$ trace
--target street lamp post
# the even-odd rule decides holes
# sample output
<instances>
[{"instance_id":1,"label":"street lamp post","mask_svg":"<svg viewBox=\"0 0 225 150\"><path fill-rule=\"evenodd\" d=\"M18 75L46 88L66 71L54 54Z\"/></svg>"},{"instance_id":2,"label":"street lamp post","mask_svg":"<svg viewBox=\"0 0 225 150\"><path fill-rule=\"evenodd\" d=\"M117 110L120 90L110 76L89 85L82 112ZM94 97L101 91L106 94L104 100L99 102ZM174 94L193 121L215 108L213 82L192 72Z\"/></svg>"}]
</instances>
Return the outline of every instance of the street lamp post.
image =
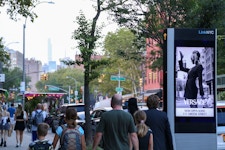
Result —
<instances>
[{"instance_id":1,"label":"street lamp post","mask_svg":"<svg viewBox=\"0 0 225 150\"><path fill-rule=\"evenodd\" d=\"M22 102L22 103L24 107L25 99L25 81L26 83L25 78L26 78L25 69L25 34L26 26L27 18L26 16L23 26L23 75L21 85L21 92L23 93ZM54 4L54 2L48 1L42 1L38 3L31 8L30 11L31 12L33 8L34 8L38 5L43 3Z\"/></svg>"},{"instance_id":2,"label":"street lamp post","mask_svg":"<svg viewBox=\"0 0 225 150\"><path fill-rule=\"evenodd\" d=\"M75 100L77 100L77 80L74 78L70 76L66 76L66 78L68 78L73 79L75 84L74 83L75 87L75 93L74 91L75 95Z\"/></svg>"},{"instance_id":3,"label":"street lamp post","mask_svg":"<svg viewBox=\"0 0 225 150\"><path fill-rule=\"evenodd\" d=\"M145 73L146 73L144 68L146 68L144 66L146 62L145 58L146 60L146 52L143 52L142 55L141 71L142 75L141 73L142 81L142 88L141 86L142 90L142 102L144 102L144 93L145 93L144 89L145 77Z\"/></svg>"}]
</instances>

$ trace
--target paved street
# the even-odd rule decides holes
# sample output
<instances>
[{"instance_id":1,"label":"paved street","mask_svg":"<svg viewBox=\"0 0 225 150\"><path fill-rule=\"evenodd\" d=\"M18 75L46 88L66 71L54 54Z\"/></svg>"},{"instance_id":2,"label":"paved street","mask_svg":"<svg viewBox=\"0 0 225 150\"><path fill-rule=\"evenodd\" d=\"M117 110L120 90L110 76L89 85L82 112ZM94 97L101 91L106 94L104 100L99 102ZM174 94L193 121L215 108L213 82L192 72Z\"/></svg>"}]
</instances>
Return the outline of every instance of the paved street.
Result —
<instances>
[{"instance_id":1,"label":"paved street","mask_svg":"<svg viewBox=\"0 0 225 150\"><path fill-rule=\"evenodd\" d=\"M1 150L27 150L28 146L31 141L31 133L28 133L26 129L25 128L23 142L22 147L18 147L17 149L16 144L16 134L14 130L11 137L8 137L7 142L7 147L0 147ZM52 142L54 137L54 135L51 131L50 129L47 136L47 139Z\"/></svg>"}]
</instances>

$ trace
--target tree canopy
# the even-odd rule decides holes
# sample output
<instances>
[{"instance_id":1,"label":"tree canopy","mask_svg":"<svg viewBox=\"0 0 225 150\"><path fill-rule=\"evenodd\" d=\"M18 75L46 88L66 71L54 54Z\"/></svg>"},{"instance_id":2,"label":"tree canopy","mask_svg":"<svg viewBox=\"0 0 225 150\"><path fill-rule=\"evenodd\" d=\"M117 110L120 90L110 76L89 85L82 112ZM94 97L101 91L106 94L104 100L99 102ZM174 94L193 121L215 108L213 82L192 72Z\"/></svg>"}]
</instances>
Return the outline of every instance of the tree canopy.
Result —
<instances>
[{"instance_id":1,"label":"tree canopy","mask_svg":"<svg viewBox=\"0 0 225 150\"><path fill-rule=\"evenodd\" d=\"M151 54L150 61L151 59L151 67L156 68L162 69L162 59L163 55L162 51L163 45L163 30L167 28L218 28L218 34L224 35L225 30L224 26L225 10L225 0L219 0L215 1L211 0L188 0L190 1L182 0L159 1L151 0L132 1L128 0L121 0L119 7L111 7L109 13L119 25L127 27L133 31L138 38L142 41L143 37L146 38L150 38L156 41L157 45L149 45L154 48L156 46L161 48L161 50L155 50L155 52ZM108 3L111 5L113 5L117 2L113 1ZM218 51L223 51L223 49L218 46ZM156 60L154 56L159 56ZM142 43L144 42L137 42Z\"/></svg>"}]
</instances>

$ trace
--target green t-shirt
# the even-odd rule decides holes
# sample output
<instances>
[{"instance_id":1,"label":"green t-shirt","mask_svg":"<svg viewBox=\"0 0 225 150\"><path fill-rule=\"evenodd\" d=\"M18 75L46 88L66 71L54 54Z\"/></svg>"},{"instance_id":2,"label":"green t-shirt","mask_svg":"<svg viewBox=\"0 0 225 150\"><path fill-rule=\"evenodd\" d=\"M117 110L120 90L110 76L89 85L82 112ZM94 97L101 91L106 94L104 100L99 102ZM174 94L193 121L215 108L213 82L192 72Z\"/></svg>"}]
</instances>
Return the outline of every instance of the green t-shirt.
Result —
<instances>
[{"instance_id":1,"label":"green t-shirt","mask_svg":"<svg viewBox=\"0 0 225 150\"><path fill-rule=\"evenodd\" d=\"M104 150L129 150L129 142L128 133L132 133L136 132L136 129L133 118L129 113L122 110L112 110L108 112L105 112L101 117L101 119L96 131L99 132L103 133L103 144Z\"/></svg>"}]
</instances>

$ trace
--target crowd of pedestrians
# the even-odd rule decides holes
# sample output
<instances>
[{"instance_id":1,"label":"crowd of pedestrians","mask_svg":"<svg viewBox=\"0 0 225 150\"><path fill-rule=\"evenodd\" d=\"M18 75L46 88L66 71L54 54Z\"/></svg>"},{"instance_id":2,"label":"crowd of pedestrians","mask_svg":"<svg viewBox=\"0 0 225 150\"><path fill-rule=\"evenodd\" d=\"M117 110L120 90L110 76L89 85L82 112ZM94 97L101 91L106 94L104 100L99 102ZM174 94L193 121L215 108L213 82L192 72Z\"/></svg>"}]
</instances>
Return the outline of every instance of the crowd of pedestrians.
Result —
<instances>
[{"instance_id":1,"label":"crowd of pedestrians","mask_svg":"<svg viewBox=\"0 0 225 150\"><path fill-rule=\"evenodd\" d=\"M100 147L104 149L117 150L173 150L172 136L168 119L166 113L157 109L159 104L160 98L156 95L152 95L148 97L146 102L147 104L148 110L140 110L137 105L137 98L130 98L128 101L128 112L124 111L122 107L122 103L123 97L119 94L114 94L111 99L111 104L112 110L102 114L99 124L97 126L93 141L92 149L95 150ZM43 107L43 105L39 103L31 115L32 123L32 129L31 142L29 145L28 149L33 150L45 149L46 150L54 150L59 142L59 150L86 150L86 145L85 136L83 128L76 123L77 115L77 110L70 108L68 108L65 113L65 123L57 128L54 138L52 142L45 138L48 133L49 125L45 121L47 114ZM2 105L0 108L0 129L1 137L0 146L7 147L7 136L10 136L10 131L15 130L16 134L16 139L15 146L20 147L23 143L23 133L25 129L25 122L27 121L28 117L26 112L20 104L16 109L12 103L8 110L6 105Z\"/></svg>"}]
</instances>

